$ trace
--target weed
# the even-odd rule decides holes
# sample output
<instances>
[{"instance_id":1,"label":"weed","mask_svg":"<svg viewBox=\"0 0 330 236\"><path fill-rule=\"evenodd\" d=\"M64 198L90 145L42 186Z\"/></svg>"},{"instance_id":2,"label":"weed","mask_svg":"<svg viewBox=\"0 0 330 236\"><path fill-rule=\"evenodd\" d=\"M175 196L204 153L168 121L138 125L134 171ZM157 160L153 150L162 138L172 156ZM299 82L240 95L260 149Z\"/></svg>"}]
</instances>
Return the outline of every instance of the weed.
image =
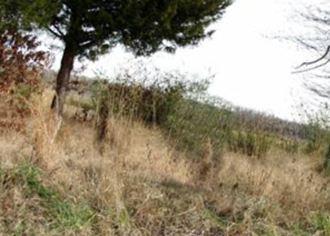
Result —
<instances>
[{"instance_id":1,"label":"weed","mask_svg":"<svg viewBox=\"0 0 330 236\"><path fill-rule=\"evenodd\" d=\"M325 170L327 175L330 175L330 144L329 144L327 149L326 151L324 163L324 170Z\"/></svg>"},{"instance_id":2,"label":"weed","mask_svg":"<svg viewBox=\"0 0 330 236\"><path fill-rule=\"evenodd\" d=\"M330 235L330 215L321 213L318 213L313 216L312 217L311 222L316 231L317 231L324 235Z\"/></svg>"},{"instance_id":3,"label":"weed","mask_svg":"<svg viewBox=\"0 0 330 236\"><path fill-rule=\"evenodd\" d=\"M290 139L284 138L283 139L279 139L277 143L275 143L278 147L279 148L283 150L289 154L293 154L298 153L301 144L298 140L294 139Z\"/></svg>"},{"instance_id":4,"label":"weed","mask_svg":"<svg viewBox=\"0 0 330 236\"><path fill-rule=\"evenodd\" d=\"M254 132L255 133L249 132L244 132L238 131L240 132L232 132L232 133L228 138L228 147L230 151L244 154L248 156L254 156L261 157L267 154L271 146L271 139L268 135Z\"/></svg>"},{"instance_id":5,"label":"weed","mask_svg":"<svg viewBox=\"0 0 330 236\"><path fill-rule=\"evenodd\" d=\"M209 220L210 220L216 225L220 228L224 230L227 226L228 228L228 221L227 219L217 215L215 212L210 209L206 208L205 207L204 213L204 217Z\"/></svg>"},{"instance_id":6,"label":"weed","mask_svg":"<svg viewBox=\"0 0 330 236\"><path fill-rule=\"evenodd\" d=\"M36 196L40 198L40 204L44 209L47 220L50 226L49 230L63 230L65 229L80 230L84 227L89 224L93 216L93 213L87 204L75 204L63 199L58 192L51 188L44 185L41 180L42 173L41 170L28 163L23 163L13 170L7 170L5 173L7 180L11 179L16 182L20 183L23 187L26 186L25 190L26 198L32 198ZM15 226L14 232L19 232L23 230L24 226L24 221L20 224Z\"/></svg>"}]
</instances>

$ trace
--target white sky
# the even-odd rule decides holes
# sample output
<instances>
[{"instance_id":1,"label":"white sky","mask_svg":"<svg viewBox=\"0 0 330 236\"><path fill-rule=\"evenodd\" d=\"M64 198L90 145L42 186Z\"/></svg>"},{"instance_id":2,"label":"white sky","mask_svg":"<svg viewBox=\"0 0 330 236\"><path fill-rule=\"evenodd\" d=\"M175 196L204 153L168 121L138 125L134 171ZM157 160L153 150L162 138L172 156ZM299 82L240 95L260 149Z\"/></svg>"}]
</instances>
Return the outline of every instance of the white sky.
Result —
<instances>
[{"instance_id":1,"label":"white sky","mask_svg":"<svg viewBox=\"0 0 330 236\"><path fill-rule=\"evenodd\" d=\"M295 66L306 60L306 52L300 52L287 42L282 42L272 37L287 33L294 27L294 19L290 25L290 16L294 10L293 6L305 0L236 0L232 6L228 8L226 13L222 20L214 26L217 30L211 39L206 40L197 47L181 49L174 55L163 53L157 53L152 58L153 64L166 70L176 69L193 74L198 74L202 77L213 73L217 74L209 89L210 93L221 97L237 105L271 113L286 119L297 119L296 107L306 100L300 100L303 95L299 80L291 74ZM87 64L87 70L83 73L92 77L96 70L111 76L119 69L129 65L128 61L133 60L133 56L127 53L123 49L117 48L96 62ZM54 67L58 67L58 57Z\"/></svg>"}]
</instances>

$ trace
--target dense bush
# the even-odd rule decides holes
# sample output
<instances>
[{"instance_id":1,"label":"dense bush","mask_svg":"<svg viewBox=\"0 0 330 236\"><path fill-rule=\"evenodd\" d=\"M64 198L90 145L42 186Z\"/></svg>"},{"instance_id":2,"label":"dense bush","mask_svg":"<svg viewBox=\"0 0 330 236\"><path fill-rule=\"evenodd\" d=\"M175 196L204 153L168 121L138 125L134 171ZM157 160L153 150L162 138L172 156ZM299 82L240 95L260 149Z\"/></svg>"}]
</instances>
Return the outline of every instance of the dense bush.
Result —
<instances>
[{"instance_id":1,"label":"dense bush","mask_svg":"<svg viewBox=\"0 0 330 236\"><path fill-rule=\"evenodd\" d=\"M171 113L167 120L165 127L173 137L175 137L178 142L179 146L201 156L203 152L203 147L206 140L210 140L215 154L219 154L225 149L230 151L244 154L250 156L256 156L260 157L266 154L270 148L272 139L270 136L257 130L251 130L243 124L238 123L234 112L222 105L219 100L218 104L214 104L214 101L207 103L207 99L206 97L202 103L195 100L184 99L179 103L176 106L175 112Z\"/></svg>"},{"instance_id":2,"label":"dense bush","mask_svg":"<svg viewBox=\"0 0 330 236\"><path fill-rule=\"evenodd\" d=\"M260 157L266 154L270 148L272 139L264 132L257 130L252 130L247 124L240 122L242 118L238 118L236 113L224 105L223 101L208 97L205 93L208 86L208 80L194 81L189 81L181 75L175 74L157 74L151 77L139 79L128 73L124 73L112 80L102 81L96 81L91 85L92 103L95 110L100 111L101 103L105 96L108 101L109 114L113 116L125 116L130 118L142 120L148 124L156 124L163 128L166 134L171 136L178 148L188 150L191 154L192 158L197 158L202 156L205 150L204 145L209 140L213 149L214 156L218 156L225 149L235 152L242 153L249 156L256 156ZM98 117L103 116L98 112Z\"/></svg>"},{"instance_id":3,"label":"dense bush","mask_svg":"<svg viewBox=\"0 0 330 236\"><path fill-rule=\"evenodd\" d=\"M24 35L14 30L1 30L0 35L0 95L5 96L10 104L17 108L18 112L23 112L25 110L24 99L28 99L32 92L33 92L38 88L39 82L39 76L40 74L48 63L48 57L45 52L38 50L39 43L37 41L36 37L31 35Z\"/></svg>"},{"instance_id":4,"label":"dense bush","mask_svg":"<svg viewBox=\"0 0 330 236\"><path fill-rule=\"evenodd\" d=\"M37 77L42 71L47 62L47 54L44 52L37 49L39 45L37 41L35 36L27 35L23 35L16 31L9 31L8 30L1 32L0 38L0 74L1 78L0 83L0 91L3 92L9 91L13 85L22 84L33 86L38 82Z\"/></svg>"},{"instance_id":5,"label":"dense bush","mask_svg":"<svg viewBox=\"0 0 330 236\"><path fill-rule=\"evenodd\" d=\"M309 154L315 152L319 152L322 147L325 137L325 133L322 129L318 123L311 123L306 126L305 127L306 144L304 150L305 153Z\"/></svg>"},{"instance_id":6,"label":"dense bush","mask_svg":"<svg viewBox=\"0 0 330 236\"><path fill-rule=\"evenodd\" d=\"M173 137L177 140L177 144L184 149L189 150L193 153L197 154L198 157L201 156L204 150L204 145L207 140L210 140L215 153L221 152L226 142L227 135L232 127L231 123L230 114L228 111L219 109L211 105L204 104L190 99L186 99L178 103L177 103L173 113L170 114L166 122L163 126L169 133Z\"/></svg>"},{"instance_id":7,"label":"dense bush","mask_svg":"<svg viewBox=\"0 0 330 236\"><path fill-rule=\"evenodd\" d=\"M120 83L112 83L107 85L108 100L110 109L113 115L125 116L136 119L142 120L147 123L160 124L164 122L167 116L173 108L175 103L182 99L183 95L183 91L180 85L166 87L162 89L154 86L146 87L140 84L133 84L129 85ZM99 100L103 95L105 89L100 89L103 83L97 82L93 85L92 92L93 90L93 104L97 105Z\"/></svg>"},{"instance_id":8,"label":"dense bush","mask_svg":"<svg viewBox=\"0 0 330 236\"><path fill-rule=\"evenodd\" d=\"M229 137L228 138L228 147L230 151L241 153L245 155L252 156L262 157L263 156L269 151L271 144L272 140L270 136L262 133L257 132L251 132L233 131Z\"/></svg>"},{"instance_id":9,"label":"dense bush","mask_svg":"<svg viewBox=\"0 0 330 236\"><path fill-rule=\"evenodd\" d=\"M330 144L329 144L327 149L326 151L324 163L324 168L328 176L329 174L330 176Z\"/></svg>"},{"instance_id":10,"label":"dense bush","mask_svg":"<svg viewBox=\"0 0 330 236\"><path fill-rule=\"evenodd\" d=\"M118 76L112 79L103 80L96 80L88 85L92 99L90 103L80 100L80 106L84 109L95 109L101 118L100 112L106 99L109 110L107 111L111 116L126 117L143 121L148 124L155 124L162 128L166 134L170 136L178 148L188 150L192 157L201 157L205 150L205 143L209 142L212 147L214 156L218 156L224 150L243 154L249 156L263 157L273 147L283 150L291 154L303 151L320 149L324 144L325 136L327 132L319 126L306 126L295 123L283 121L277 118L234 107L220 99L213 98L207 95L206 91L209 84L209 79L197 81L187 80L187 75L173 72L165 73L155 69L149 71L142 63L134 70L122 70ZM76 102L71 100L71 104L79 104ZM288 128L295 124L293 130ZM274 123L276 128L271 128ZM100 134L105 133L101 130ZM305 142L305 148L302 147Z\"/></svg>"},{"instance_id":11,"label":"dense bush","mask_svg":"<svg viewBox=\"0 0 330 236\"><path fill-rule=\"evenodd\" d=\"M165 123L170 115L177 109L177 105L183 98L187 98L190 93L195 93L207 88L206 84L208 80L197 81L193 80L187 80L188 76L179 72L163 72L154 67L148 67L139 61L128 70L122 69L118 75L112 78L106 78L106 80L95 80L90 87L93 107L97 106L99 97L101 96L100 92L106 85L109 95L109 99L110 114L119 116L123 115L128 117L142 120L149 124L156 124L161 125Z\"/></svg>"},{"instance_id":12,"label":"dense bush","mask_svg":"<svg viewBox=\"0 0 330 236\"><path fill-rule=\"evenodd\" d=\"M301 140L286 138L280 138L276 141L278 142L275 142L276 146L277 147L282 150L283 150L289 154L299 153L299 148L302 142Z\"/></svg>"},{"instance_id":13,"label":"dense bush","mask_svg":"<svg viewBox=\"0 0 330 236\"><path fill-rule=\"evenodd\" d=\"M308 111L304 111L306 117L308 122L304 127L303 131L304 131L305 146L303 151L308 154L315 153L322 153L327 147L330 142L330 116L329 109L326 103L324 109L316 113L311 113Z\"/></svg>"}]
</instances>

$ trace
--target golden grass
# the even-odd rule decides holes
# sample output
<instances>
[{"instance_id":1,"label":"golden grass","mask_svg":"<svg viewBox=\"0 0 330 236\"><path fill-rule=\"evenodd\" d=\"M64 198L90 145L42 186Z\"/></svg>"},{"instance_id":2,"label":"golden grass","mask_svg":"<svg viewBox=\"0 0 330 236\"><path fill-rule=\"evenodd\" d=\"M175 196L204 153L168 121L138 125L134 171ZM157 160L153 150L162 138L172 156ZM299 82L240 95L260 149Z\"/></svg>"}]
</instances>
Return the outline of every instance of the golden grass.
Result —
<instances>
[{"instance_id":1,"label":"golden grass","mask_svg":"<svg viewBox=\"0 0 330 236\"><path fill-rule=\"evenodd\" d=\"M65 121L59 130L58 122L48 108L53 94L46 90L42 95L34 98L30 104L33 111L31 117L27 118L25 132L7 131L0 136L0 169L9 169L23 161L28 161L42 169L45 174L42 181L47 186L54 186L61 196L75 203L87 202L93 211L92 223L75 230L69 229L65 230L60 234L69 235L207 235L260 235L268 233L273 235L288 235L297 220L303 220L308 223L309 215L315 212L329 212L330 190L329 180L318 174L309 158L286 156L275 152L260 160L226 152L221 158L219 163L212 163L212 146L206 142L205 155L200 163L192 162L186 154L177 152L168 141L157 128L147 128L141 122L112 117L108 123L109 130L105 142L105 149L102 155L98 152L93 141L94 133L92 124L77 122L71 119L72 115L68 111ZM15 187L2 194L4 199L12 196L16 205L40 204L39 199L29 200L21 194L23 190ZM51 234L39 224L35 231L33 226L36 221L23 232L34 232L43 235ZM5 215L0 216L0 232L12 232L14 227L3 224ZM13 220L15 212L1 212ZM43 211L29 215L29 217L43 217ZM17 215L24 220L27 216Z\"/></svg>"},{"instance_id":2,"label":"golden grass","mask_svg":"<svg viewBox=\"0 0 330 236\"><path fill-rule=\"evenodd\" d=\"M271 157L262 163L259 161L233 154L226 154L223 159L223 165L222 170L218 176L222 183L229 184L237 184L239 188L245 192L255 196L263 196L291 209L295 212L303 214L307 211L319 210L324 208L329 209L330 205L330 185L329 180L319 175L305 157L295 161L292 156L280 156L281 160L278 164L275 157Z\"/></svg>"}]
</instances>

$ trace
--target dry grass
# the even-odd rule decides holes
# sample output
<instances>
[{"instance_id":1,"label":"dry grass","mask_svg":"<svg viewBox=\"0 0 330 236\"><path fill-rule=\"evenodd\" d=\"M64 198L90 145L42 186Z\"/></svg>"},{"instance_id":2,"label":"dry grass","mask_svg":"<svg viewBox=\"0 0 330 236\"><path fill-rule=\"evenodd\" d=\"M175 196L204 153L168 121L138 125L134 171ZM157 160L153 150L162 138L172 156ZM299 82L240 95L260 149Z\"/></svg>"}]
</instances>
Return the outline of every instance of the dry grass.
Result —
<instances>
[{"instance_id":1,"label":"dry grass","mask_svg":"<svg viewBox=\"0 0 330 236\"><path fill-rule=\"evenodd\" d=\"M219 163L212 163L212 147L210 143L205 144L205 155L199 163L191 162L185 154L176 151L157 128L146 128L142 123L119 118L111 118L108 124L109 130L102 155L97 150L93 141L94 133L92 124L87 122L83 123L75 121L69 109L63 126L58 130L58 120L54 119L48 108L52 94L47 91L41 96L35 97L30 104L33 109L33 115L26 120L25 132L18 132L8 129L0 134L0 168L4 173L0 187L0 199L2 203L0 213L0 234L35 235L218 235L305 235L316 233L323 235L330 233L330 220L326 216L315 221L315 215L328 214L330 209L329 181L316 172L314 163L310 158L286 156L275 152L261 160L229 153L224 154ZM34 174L34 167L41 170L41 174Z\"/></svg>"},{"instance_id":2,"label":"dry grass","mask_svg":"<svg viewBox=\"0 0 330 236\"><path fill-rule=\"evenodd\" d=\"M269 157L263 164L259 161L233 154L229 154L224 157L222 170L218 176L224 184L237 184L237 188L245 192L254 196L262 196L272 200L286 207L293 212L302 216L307 212L323 209L330 209L330 185L329 180L319 175L315 170L310 162L306 157L296 161L292 156L282 156L280 161L275 157Z\"/></svg>"}]
</instances>

